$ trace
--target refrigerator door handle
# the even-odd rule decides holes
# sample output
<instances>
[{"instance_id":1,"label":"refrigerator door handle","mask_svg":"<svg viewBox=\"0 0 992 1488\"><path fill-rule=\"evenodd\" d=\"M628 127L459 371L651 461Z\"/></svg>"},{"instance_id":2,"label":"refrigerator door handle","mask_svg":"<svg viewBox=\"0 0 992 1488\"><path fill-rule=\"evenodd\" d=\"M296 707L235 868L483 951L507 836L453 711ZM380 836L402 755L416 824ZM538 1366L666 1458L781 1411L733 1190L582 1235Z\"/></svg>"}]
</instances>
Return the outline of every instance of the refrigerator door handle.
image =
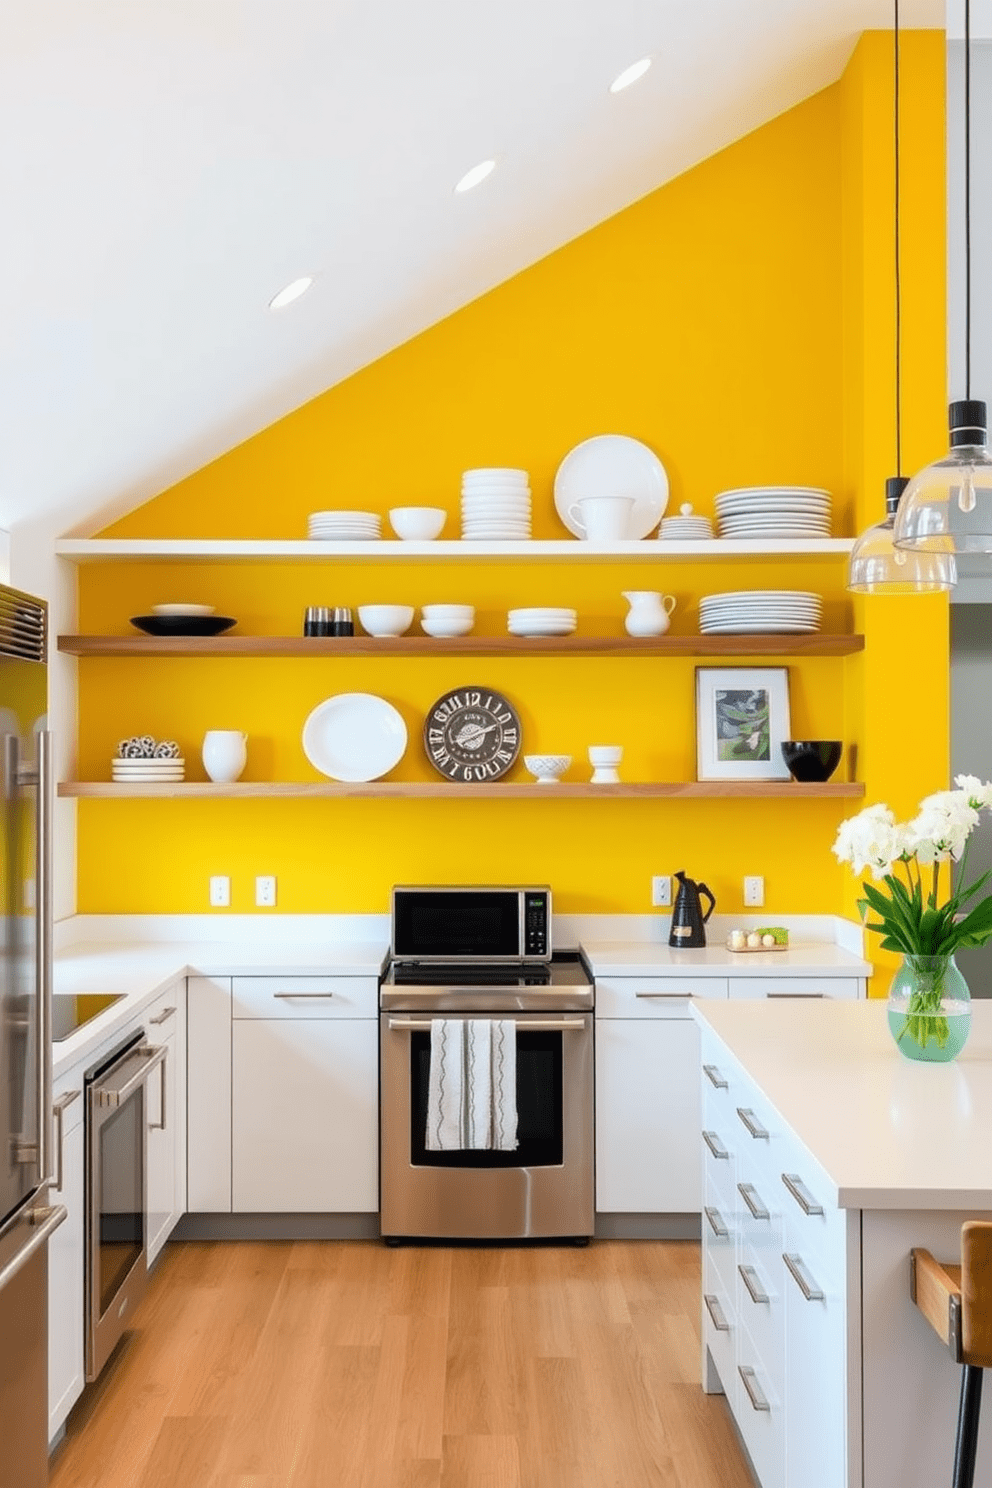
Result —
<instances>
[{"instance_id":1,"label":"refrigerator door handle","mask_svg":"<svg viewBox=\"0 0 992 1488\"><path fill-rule=\"evenodd\" d=\"M51 850L53 823L53 737L50 730L42 730L36 736L37 765L36 776L36 963L38 1018L38 1150L39 1172L43 1181L50 1168L52 1092L51 1060L52 1038L52 873Z\"/></svg>"},{"instance_id":2,"label":"refrigerator door handle","mask_svg":"<svg viewBox=\"0 0 992 1488\"><path fill-rule=\"evenodd\" d=\"M68 1216L68 1212L65 1206L58 1205L41 1208L31 1212L30 1221L35 1230L31 1238L13 1258L0 1271L0 1293L10 1283Z\"/></svg>"}]
</instances>

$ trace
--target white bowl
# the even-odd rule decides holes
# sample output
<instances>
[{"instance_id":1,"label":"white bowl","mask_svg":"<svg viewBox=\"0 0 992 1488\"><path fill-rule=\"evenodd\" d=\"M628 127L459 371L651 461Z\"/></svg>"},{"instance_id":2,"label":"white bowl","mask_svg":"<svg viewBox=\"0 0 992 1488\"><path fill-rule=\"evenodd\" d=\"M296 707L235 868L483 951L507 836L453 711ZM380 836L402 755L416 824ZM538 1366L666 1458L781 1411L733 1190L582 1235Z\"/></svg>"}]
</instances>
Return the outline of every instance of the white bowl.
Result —
<instances>
[{"instance_id":1,"label":"white bowl","mask_svg":"<svg viewBox=\"0 0 992 1488\"><path fill-rule=\"evenodd\" d=\"M200 617L208 616L215 613L215 606L195 604L170 603L153 605L151 609L152 613L163 616Z\"/></svg>"},{"instance_id":2,"label":"white bowl","mask_svg":"<svg viewBox=\"0 0 992 1488\"><path fill-rule=\"evenodd\" d=\"M464 636L470 633L473 627L474 621L473 617L453 618L439 618L435 619L424 617L421 621L422 630L428 635L435 638L454 638Z\"/></svg>"},{"instance_id":3,"label":"white bowl","mask_svg":"<svg viewBox=\"0 0 992 1488\"><path fill-rule=\"evenodd\" d=\"M572 761L572 757L568 755L525 755L524 760L525 766L530 773L536 777L538 783L547 785L558 783L559 778L569 767Z\"/></svg>"},{"instance_id":4,"label":"white bowl","mask_svg":"<svg viewBox=\"0 0 992 1488\"><path fill-rule=\"evenodd\" d=\"M588 751L589 762L597 767L615 767L621 762L623 754L623 746L589 746Z\"/></svg>"},{"instance_id":5,"label":"white bowl","mask_svg":"<svg viewBox=\"0 0 992 1488\"><path fill-rule=\"evenodd\" d=\"M399 538L403 540L432 540L438 537L444 526L447 518L447 511L438 508L410 506L391 509L388 513L390 524Z\"/></svg>"},{"instance_id":6,"label":"white bowl","mask_svg":"<svg viewBox=\"0 0 992 1488\"><path fill-rule=\"evenodd\" d=\"M466 618L474 619L475 613L475 607L471 605L439 603L422 605L422 615L433 619L448 618Z\"/></svg>"},{"instance_id":7,"label":"white bowl","mask_svg":"<svg viewBox=\"0 0 992 1488\"><path fill-rule=\"evenodd\" d=\"M397 637L405 633L411 624L414 616L414 607L394 604L377 604L358 606L358 616L365 631L370 635L376 637Z\"/></svg>"}]
</instances>

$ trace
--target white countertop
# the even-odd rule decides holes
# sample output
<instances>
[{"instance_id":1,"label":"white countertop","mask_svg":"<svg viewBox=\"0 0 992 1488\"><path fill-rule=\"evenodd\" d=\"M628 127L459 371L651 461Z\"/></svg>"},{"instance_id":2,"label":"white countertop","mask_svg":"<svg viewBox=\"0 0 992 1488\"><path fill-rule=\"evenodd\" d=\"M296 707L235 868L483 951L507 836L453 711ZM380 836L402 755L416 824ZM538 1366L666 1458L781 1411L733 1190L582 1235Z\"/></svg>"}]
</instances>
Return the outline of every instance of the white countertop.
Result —
<instances>
[{"instance_id":1,"label":"white countertop","mask_svg":"<svg viewBox=\"0 0 992 1488\"><path fill-rule=\"evenodd\" d=\"M869 962L834 943L797 943L782 951L734 953L722 943L710 944L699 950L681 950L652 942L582 940L582 946L595 976L640 977L664 977L683 973L710 977L803 976L864 978L871 975L873 968Z\"/></svg>"},{"instance_id":2,"label":"white countertop","mask_svg":"<svg viewBox=\"0 0 992 1488\"><path fill-rule=\"evenodd\" d=\"M692 1012L702 1026L711 1028L820 1166L833 1191L833 1200L843 1208L992 1210L992 1002L974 1002L971 1038L958 1059L948 1064L917 1063L900 1055L888 1030L885 1001L773 1000L694 1003Z\"/></svg>"},{"instance_id":3,"label":"white countertop","mask_svg":"<svg viewBox=\"0 0 992 1488\"><path fill-rule=\"evenodd\" d=\"M190 975L358 975L379 977L387 949L385 942L293 941L236 941L206 942L80 942L57 952L54 963L54 990L56 994L124 993L125 1000L104 1011L67 1039L54 1045L53 1077L81 1061L178 978Z\"/></svg>"}]
</instances>

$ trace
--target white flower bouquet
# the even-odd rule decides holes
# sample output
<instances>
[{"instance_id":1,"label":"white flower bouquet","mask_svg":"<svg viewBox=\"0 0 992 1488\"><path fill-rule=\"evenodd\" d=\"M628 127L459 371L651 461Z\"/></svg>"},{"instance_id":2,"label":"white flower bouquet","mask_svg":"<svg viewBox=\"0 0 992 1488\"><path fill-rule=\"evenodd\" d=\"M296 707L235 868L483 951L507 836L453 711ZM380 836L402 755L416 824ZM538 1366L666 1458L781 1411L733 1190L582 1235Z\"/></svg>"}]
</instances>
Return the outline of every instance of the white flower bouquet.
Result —
<instances>
[{"instance_id":1,"label":"white flower bouquet","mask_svg":"<svg viewBox=\"0 0 992 1488\"><path fill-rule=\"evenodd\" d=\"M905 1024L898 1037L907 1032L924 1048L930 1038L943 1045L948 1037L947 1019L940 1015L947 960L960 948L984 946L992 937L992 893L974 902L992 875L987 871L969 885L963 881L969 841L983 810L992 809L992 784L971 776L956 776L956 790L938 792L922 800L917 816L900 824L886 805L873 805L841 824L832 852L859 875L869 869L878 886L863 881L859 909L868 929L881 934L883 948L901 952L917 970L917 986L909 999ZM941 864L958 864L956 885L949 865L942 899Z\"/></svg>"}]
</instances>

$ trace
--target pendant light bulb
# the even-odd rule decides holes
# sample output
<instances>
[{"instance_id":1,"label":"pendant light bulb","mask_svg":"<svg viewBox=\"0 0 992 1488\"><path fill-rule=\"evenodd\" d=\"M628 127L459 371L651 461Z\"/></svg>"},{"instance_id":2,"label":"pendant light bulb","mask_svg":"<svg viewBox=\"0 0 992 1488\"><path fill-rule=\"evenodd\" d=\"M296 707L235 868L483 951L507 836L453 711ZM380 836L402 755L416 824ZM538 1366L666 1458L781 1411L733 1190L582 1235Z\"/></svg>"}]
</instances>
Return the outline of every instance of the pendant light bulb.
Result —
<instances>
[{"instance_id":1,"label":"pendant light bulb","mask_svg":"<svg viewBox=\"0 0 992 1488\"><path fill-rule=\"evenodd\" d=\"M847 587L850 592L873 595L912 595L947 592L956 584L957 574L953 555L945 552L903 550L893 545L893 533L902 493L908 484L906 477L893 477L886 481L886 518L870 528L857 539L850 556Z\"/></svg>"},{"instance_id":2,"label":"pendant light bulb","mask_svg":"<svg viewBox=\"0 0 992 1488\"><path fill-rule=\"evenodd\" d=\"M912 478L900 505L893 538L898 547L939 553L992 555L992 457L987 446L987 413L984 401L964 400L950 404L950 450L944 458L925 467Z\"/></svg>"}]
</instances>

